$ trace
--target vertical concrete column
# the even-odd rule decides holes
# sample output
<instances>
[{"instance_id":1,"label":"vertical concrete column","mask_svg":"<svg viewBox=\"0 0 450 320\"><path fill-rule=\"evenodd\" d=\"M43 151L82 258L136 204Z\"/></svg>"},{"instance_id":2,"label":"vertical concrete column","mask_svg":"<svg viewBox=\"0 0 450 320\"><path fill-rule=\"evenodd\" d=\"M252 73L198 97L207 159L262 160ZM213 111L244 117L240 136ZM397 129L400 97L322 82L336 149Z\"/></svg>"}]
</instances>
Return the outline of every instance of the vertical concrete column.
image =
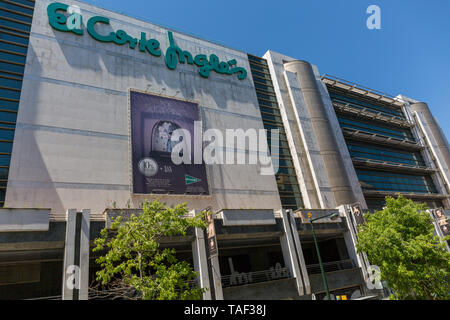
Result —
<instances>
[{"instance_id":1,"label":"vertical concrete column","mask_svg":"<svg viewBox=\"0 0 450 320\"><path fill-rule=\"evenodd\" d=\"M65 248L63 268L63 279L62 300L88 300L89 274L90 238L90 209L84 209L81 213L74 209L69 209L66 214L66 227Z\"/></svg>"},{"instance_id":2,"label":"vertical concrete column","mask_svg":"<svg viewBox=\"0 0 450 320\"><path fill-rule=\"evenodd\" d=\"M199 228L195 228L195 239L192 243L192 247L194 266L194 270L199 273L197 280L199 287L207 289L203 294L203 300L210 300L212 299L207 260L204 235L204 231Z\"/></svg>"},{"instance_id":3,"label":"vertical concrete column","mask_svg":"<svg viewBox=\"0 0 450 320\"><path fill-rule=\"evenodd\" d=\"M90 209L83 209L81 214L82 216L81 220L80 237L80 261L79 265L80 269L79 282L79 300L88 300L89 278L89 268L90 246Z\"/></svg>"},{"instance_id":4,"label":"vertical concrete column","mask_svg":"<svg viewBox=\"0 0 450 320\"><path fill-rule=\"evenodd\" d=\"M427 104L422 102L418 102L420 103L411 104L411 110L422 114L424 120L426 124L427 124L436 143L436 146L440 152L443 160L448 168L450 168L450 156L449 145L447 140L438 123L432 114Z\"/></svg>"},{"instance_id":5,"label":"vertical concrete column","mask_svg":"<svg viewBox=\"0 0 450 320\"><path fill-rule=\"evenodd\" d=\"M75 261L75 247L76 227L76 223L77 209L69 209L66 213L66 226L65 247L64 252L63 275L62 300L74 300L74 289L77 281L76 277L78 272L74 269Z\"/></svg>"},{"instance_id":6,"label":"vertical concrete column","mask_svg":"<svg viewBox=\"0 0 450 320\"><path fill-rule=\"evenodd\" d=\"M293 238L296 250L299 267L302 275L302 278L305 289L305 294L311 294L311 288L309 278L303 253L301 244L297 227L295 222L295 218L293 213L292 210L287 210L288 215L291 229L292 236Z\"/></svg>"},{"instance_id":7,"label":"vertical concrete column","mask_svg":"<svg viewBox=\"0 0 450 320\"><path fill-rule=\"evenodd\" d=\"M223 293L221 278L220 267L219 260L217 255L213 255L210 259L214 284L215 296L215 300L224 300Z\"/></svg>"},{"instance_id":8,"label":"vertical concrete column","mask_svg":"<svg viewBox=\"0 0 450 320\"><path fill-rule=\"evenodd\" d=\"M284 64L285 70L296 74L297 78L311 122L314 134L317 140L319 151L324 163L328 178L330 187L337 205L352 203L356 202L356 198L353 192L349 179L345 170L345 166L335 137L329 121L324 103L322 99L315 75L312 67L308 62L304 61L296 60Z\"/></svg>"},{"instance_id":9,"label":"vertical concrete column","mask_svg":"<svg viewBox=\"0 0 450 320\"><path fill-rule=\"evenodd\" d=\"M368 276L367 268L370 264L365 253L357 253L356 245L357 243L357 224L350 211L350 207L347 205L343 205L338 208L341 213L344 214L346 222L348 228L348 232L344 233L344 239L349 255L352 260L357 266L361 268L361 271L363 275L363 278L366 283L369 281Z\"/></svg>"},{"instance_id":10,"label":"vertical concrete column","mask_svg":"<svg viewBox=\"0 0 450 320\"><path fill-rule=\"evenodd\" d=\"M307 276L306 266L303 258L303 254L300 255L301 259L299 259L299 249L301 252L301 247L297 248L296 242L293 236L292 223L289 211L283 210L278 211L282 217L283 227L284 231L284 235L280 237L281 246L286 266L290 272L290 273L296 280L297 289L300 296L311 293L308 274ZM299 247L300 245L299 238L297 243ZM295 232L297 230L295 226ZM300 260L304 262L300 263Z\"/></svg>"}]
</instances>

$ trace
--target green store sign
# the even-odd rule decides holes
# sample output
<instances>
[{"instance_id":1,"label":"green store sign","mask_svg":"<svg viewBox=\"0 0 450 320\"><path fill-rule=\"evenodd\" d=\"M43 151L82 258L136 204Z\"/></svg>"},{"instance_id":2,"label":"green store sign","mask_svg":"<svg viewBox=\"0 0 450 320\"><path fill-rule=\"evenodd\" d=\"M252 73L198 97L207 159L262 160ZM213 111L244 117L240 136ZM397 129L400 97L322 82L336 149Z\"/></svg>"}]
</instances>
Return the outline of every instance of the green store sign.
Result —
<instances>
[{"instance_id":1,"label":"green store sign","mask_svg":"<svg viewBox=\"0 0 450 320\"><path fill-rule=\"evenodd\" d=\"M195 64L198 68L200 75L205 78L209 77L211 71L225 75L237 75L238 80L243 80L247 78L247 73L246 69L236 66L237 61L233 59L227 62L220 62L219 58L215 54L211 54L209 58L203 54L199 54L194 57L190 52L180 49L174 42L172 32L168 31L169 46L166 51L164 56L166 67L174 71L179 63ZM131 50L137 48L142 52L147 52L153 56L160 57L162 54L159 41L155 39L147 39L146 32L141 32L140 39L130 36L123 30L118 30L106 35L99 34L95 29L96 24L102 24L109 25L110 21L107 17L95 16L89 19L86 25L86 29L89 35L95 40L106 43L113 43L117 45L128 45ZM82 16L78 13L68 14L69 5L59 3L51 3L47 8L48 17L50 26L58 31L67 32L71 32L80 36L84 34Z\"/></svg>"}]
</instances>

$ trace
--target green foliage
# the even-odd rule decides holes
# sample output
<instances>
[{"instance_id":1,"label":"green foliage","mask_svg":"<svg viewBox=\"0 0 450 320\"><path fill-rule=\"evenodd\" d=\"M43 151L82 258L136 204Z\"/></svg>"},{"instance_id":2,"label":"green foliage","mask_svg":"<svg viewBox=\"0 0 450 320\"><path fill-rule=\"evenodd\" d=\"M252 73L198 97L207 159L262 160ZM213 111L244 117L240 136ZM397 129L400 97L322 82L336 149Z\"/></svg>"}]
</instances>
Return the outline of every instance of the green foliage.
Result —
<instances>
[{"instance_id":1,"label":"green foliage","mask_svg":"<svg viewBox=\"0 0 450 320\"><path fill-rule=\"evenodd\" d=\"M426 211L426 205L416 203L399 195L397 199L387 196L385 209L365 216L367 222L359 228L357 248L359 252L366 252L370 263L379 267L381 272L381 279L387 281L388 285L394 292L389 299L425 299L430 300L449 299L450 289L449 269L450 263L450 254L446 249L445 245L437 236L433 235L432 219Z\"/></svg>"},{"instance_id":2,"label":"green foliage","mask_svg":"<svg viewBox=\"0 0 450 320\"><path fill-rule=\"evenodd\" d=\"M159 241L162 237L185 235L188 228L193 227L206 228L206 223L200 214L193 217L183 217L187 212L186 204L178 205L172 209L157 201L150 203L146 201L143 205L143 213L137 216L133 215L125 222L120 215L115 219L109 229L102 229L100 237L96 239L94 251L106 250L106 254L95 260L102 268L97 274L97 280L103 285L114 284L121 283L120 288L125 288L125 292L121 292L122 297L127 297L130 291L135 291L140 299L170 300L177 299L186 300L201 299L204 289L191 286L188 283L194 281L197 275L186 261L177 261L174 249L161 249Z\"/></svg>"}]
</instances>

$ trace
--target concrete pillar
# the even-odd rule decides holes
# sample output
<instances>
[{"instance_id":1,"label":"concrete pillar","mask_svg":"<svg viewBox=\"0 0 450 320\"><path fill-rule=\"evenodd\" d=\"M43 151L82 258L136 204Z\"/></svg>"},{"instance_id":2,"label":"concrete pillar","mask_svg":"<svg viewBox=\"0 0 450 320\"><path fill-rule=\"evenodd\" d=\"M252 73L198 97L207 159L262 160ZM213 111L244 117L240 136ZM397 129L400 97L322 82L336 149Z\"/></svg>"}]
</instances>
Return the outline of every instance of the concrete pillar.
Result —
<instances>
[{"instance_id":1,"label":"concrete pillar","mask_svg":"<svg viewBox=\"0 0 450 320\"><path fill-rule=\"evenodd\" d=\"M90 209L84 209L81 213L74 209L68 209L66 215L66 231L64 257L63 268L63 277L62 300L88 300L89 276L90 237Z\"/></svg>"},{"instance_id":2,"label":"concrete pillar","mask_svg":"<svg viewBox=\"0 0 450 320\"><path fill-rule=\"evenodd\" d=\"M199 228L195 228L195 239L192 243L192 247L194 266L194 270L199 273L198 279L197 280L199 287L207 289L203 294L203 300L210 300L212 299L208 268L206 250L205 246L204 231Z\"/></svg>"},{"instance_id":3,"label":"concrete pillar","mask_svg":"<svg viewBox=\"0 0 450 320\"><path fill-rule=\"evenodd\" d=\"M344 239L349 255L350 259L360 268L365 282L368 283L368 275L367 268L370 264L365 253L357 253L356 245L357 243L357 225L348 205L342 205L337 209L344 214L348 230L344 235Z\"/></svg>"},{"instance_id":4,"label":"concrete pillar","mask_svg":"<svg viewBox=\"0 0 450 320\"><path fill-rule=\"evenodd\" d=\"M215 296L215 300L224 300L222 286L221 279L220 266L219 262L218 255L213 255L215 256L210 257L211 266L213 279L214 283Z\"/></svg>"},{"instance_id":5,"label":"concrete pillar","mask_svg":"<svg viewBox=\"0 0 450 320\"><path fill-rule=\"evenodd\" d=\"M311 293L310 285L308 276L298 235L297 229L294 222L294 229L292 226L292 220L294 220L291 215L290 211L284 210L280 210L282 218L284 231L284 235L280 237L281 246L286 266L290 272L290 273L296 280L297 289L300 296ZM294 233L297 233L297 240L294 240Z\"/></svg>"},{"instance_id":6,"label":"concrete pillar","mask_svg":"<svg viewBox=\"0 0 450 320\"><path fill-rule=\"evenodd\" d=\"M66 225L65 248L64 253L63 276L62 300L74 300L74 287L75 289L78 274L78 270L74 269L75 261L75 245L76 227L76 223L77 209L69 209L66 213Z\"/></svg>"},{"instance_id":7,"label":"concrete pillar","mask_svg":"<svg viewBox=\"0 0 450 320\"><path fill-rule=\"evenodd\" d=\"M319 151L324 163L328 178L330 187L337 205L352 203L356 202L356 198L353 192L349 179L345 170L345 166L333 131L329 121L324 103L322 99L315 75L312 67L308 62L304 61L296 60L284 64L285 70L296 74L300 89L301 89L306 107L309 114L312 128L317 141Z\"/></svg>"},{"instance_id":8,"label":"concrete pillar","mask_svg":"<svg viewBox=\"0 0 450 320\"><path fill-rule=\"evenodd\" d=\"M424 120L428 126L439 150L442 156L442 160L446 163L447 168L450 168L450 156L449 145L447 140L438 123L432 114L427 104L422 102L418 102L420 103L411 104L411 110L422 114Z\"/></svg>"},{"instance_id":9,"label":"concrete pillar","mask_svg":"<svg viewBox=\"0 0 450 320\"><path fill-rule=\"evenodd\" d=\"M80 269L79 292L79 300L88 300L89 278L89 268L90 246L90 209L83 209L81 214L80 243L80 256L79 265Z\"/></svg>"},{"instance_id":10,"label":"concrete pillar","mask_svg":"<svg viewBox=\"0 0 450 320\"><path fill-rule=\"evenodd\" d=\"M306 265L303 254L302 247L300 241L298 230L296 225L294 215L292 211L287 209L291 228L292 236L295 244L298 261L305 289L305 294L311 294L311 289L308 272L307 271Z\"/></svg>"}]
</instances>

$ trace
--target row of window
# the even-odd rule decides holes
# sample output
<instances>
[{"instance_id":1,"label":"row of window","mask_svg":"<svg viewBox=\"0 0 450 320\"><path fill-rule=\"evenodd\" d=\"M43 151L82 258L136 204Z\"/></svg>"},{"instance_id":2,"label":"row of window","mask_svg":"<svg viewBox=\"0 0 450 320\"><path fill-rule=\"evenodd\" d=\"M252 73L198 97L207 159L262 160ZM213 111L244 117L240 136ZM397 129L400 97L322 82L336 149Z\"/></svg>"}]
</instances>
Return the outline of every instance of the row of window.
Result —
<instances>
[{"instance_id":1,"label":"row of window","mask_svg":"<svg viewBox=\"0 0 450 320\"><path fill-rule=\"evenodd\" d=\"M351 97L347 94L345 95L338 92L330 87L328 89L331 99L342 104L348 104L355 108L360 109L365 109L370 112L379 113L389 117L397 117L405 120L405 116L400 108L390 108L379 105Z\"/></svg>"},{"instance_id":2,"label":"row of window","mask_svg":"<svg viewBox=\"0 0 450 320\"><path fill-rule=\"evenodd\" d=\"M368 205L369 210L373 211L377 210L381 210L386 206L386 202L384 198L368 198L370 199L366 199L367 207ZM438 208L443 207L442 202L443 201L435 200L428 200L422 201L414 200L417 202L424 203L426 204L428 208Z\"/></svg>"},{"instance_id":3,"label":"row of window","mask_svg":"<svg viewBox=\"0 0 450 320\"><path fill-rule=\"evenodd\" d=\"M363 190L370 191L398 192L427 194L436 193L436 189L430 175L425 175L401 174L387 171L377 170L371 170L356 168L356 172ZM414 151L409 152L390 147L376 145L369 143L364 143L356 141L352 138L346 138L347 147L352 158L361 158L417 166L426 166L425 162L420 152ZM370 121L353 116L337 114L338 120L342 128L349 128L404 140L416 141L410 129L402 128L395 125L389 125L376 121ZM341 92L330 87L328 87L331 99L338 102L347 104L348 103L355 108L361 109L366 108L367 111L378 112L390 117L395 116L402 119L405 119L403 112L400 108L396 109L387 107L382 104L371 103L363 97L359 98L349 93ZM384 204L384 199L366 199L370 209L380 209Z\"/></svg>"},{"instance_id":4,"label":"row of window","mask_svg":"<svg viewBox=\"0 0 450 320\"><path fill-rule=\"evenodd\" d=\"M19 104L24 70L34 7L34 1L28 0L2 0L0 3L0 206L3 206L5 198L8 175L13 143L15 126Z\"/></svg>"},{"instance_id":5,"label":"row of window","mask_svg":"<svg viewBox=\"0 0 450 320\"><path fill-rule=\"evenodd\" d=\"M297 182L295 169L293 165L289 147L283 125L273 87L269 71L265 60L254 56L248 55L252 74L264 126L268 133L268 142L270 149L272 145L272 139L270 133L271 129L279 129L279 149L271 154L275 157L279 159L279 169L276 175L276 179L281 202L284 209L290 209L295 210L303 207L301 192Z\"/></svg>"},{"instance_id":6,"label":"row of window","mask_svg":"<svg viewBox=\"0 0 450 320\"><path fill-rule=\"evenodd\" d=\"M356 169L357 175L361 183L363 190L370 190L394 192L426 193L437 193L434 183L429 175L420 175L402 174L389 172L370 170Z\"/></svg>"},{"instance_id":7,"label":"row of window","mask_svg":"<svg viewBox=\"0 0 450 320\"><path fill-rule=\"evenodd\" d=\"M425 166L424 160L420 152L409 152L388 147L382 147L364 144L353 141L347 141L347 146L349 150L351 157L356 158L362 158L374 160L378 160L403 164L417 166Z\"/></svg>"},{"instance_id":8,"label":"row of window","mask_svg":"<svg viewBox=\"0 0 450 320\"><path fill-rule=\"evenodd\" d=\"M370 122L363 119L345 115L337 115L338 120L342 128L343 127L350 128L355 130L359 130L386 136L402 140L416 141L410 129L406 129L396 128L378 123L374 122L375 121Z\"/></svg>"}]
</instances>

